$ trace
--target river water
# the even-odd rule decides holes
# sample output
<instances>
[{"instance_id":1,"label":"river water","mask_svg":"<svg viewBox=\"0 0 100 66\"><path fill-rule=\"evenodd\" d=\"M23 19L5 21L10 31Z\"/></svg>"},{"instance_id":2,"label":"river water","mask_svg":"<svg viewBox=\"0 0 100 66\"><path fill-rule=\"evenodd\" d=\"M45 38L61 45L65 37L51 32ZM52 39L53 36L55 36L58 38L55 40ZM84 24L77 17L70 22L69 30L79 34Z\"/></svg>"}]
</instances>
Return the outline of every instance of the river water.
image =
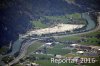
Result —
<instances>
[{"instance_id":1,"label":"river water","mask_svg":"<svg viewBox=\"0 0 100 66\"><path fill-rule=\"evenodd\" d=\"M82 18L86 20L88 23L86 29L87 30L91 30L95 28L96 26L96 24L91 18L88 14L89 13L83 13L82 16Z\"/></svg>"},{"instance_id":2,"label":"river water","mask_svg":"<svg viewBox=\"0 0 100 66\"><path fill-rule=\"evenodd\" d=\"M12 47L12 52L8 55L14 55L14 53L18 52L20 49L22 42L24 39L19 38L17 41L15 41Z\"/></svg>"}]
</instances>

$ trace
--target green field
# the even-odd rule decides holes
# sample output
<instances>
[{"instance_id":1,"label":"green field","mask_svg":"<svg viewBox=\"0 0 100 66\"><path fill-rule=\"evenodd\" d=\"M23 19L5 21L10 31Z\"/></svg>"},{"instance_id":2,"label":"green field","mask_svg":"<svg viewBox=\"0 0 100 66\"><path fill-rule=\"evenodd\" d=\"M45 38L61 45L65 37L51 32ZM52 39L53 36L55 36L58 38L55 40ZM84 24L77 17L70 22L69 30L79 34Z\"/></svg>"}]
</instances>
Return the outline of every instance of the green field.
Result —
<instances>
[{"instance_id":1,"label":"green field","mask_svg":"<svg viewBox=\"0 0 100 66\"><path fill-rule=\"evenodd\" d=\"M93 37L94 35L94 37L98 35L100 35L100 29L99 31L93 32L86 34L81 35L84 36L91 37L89 36Z\"/></svg>"},{"instance_id":2,"label":"green field","mask_svg":"<svg viewBox=\"0 0 100 66\"><path fill-rule=\"evenodd\" d=\"M75 14L69 14L71 15L68 14L60 16L45 16L46 19L51 20L51 22L60 23L65 23L65 24L69 23L80 24L85 24L86 23L84 19L82 19L81 14L77 13L73 13ZM74 22L75 22L76 23L74 23Z\"/></svg>"},{"instance_id":3,"label":"green field","mask_svg":"<svg viewBox=\"0 0 100 66\"><path fill-rule=\"evenodd\" d=\"M76 64L72 63L60 63L62 64L55 63L51 63L51 60L52 56L43 55L37 54L33 54L34 57L38 57L39 59L40 60L36 60L35 63L39 64L41 66L67 66L65 65L70 66L74 66Z\"/></svg>"},{"instance_id":4,"label":"green field","mask_svg":"<svg viewBox=\"0 0 100 66\"><path fill-rule=\"evenodd\" d=\"M66 49L61 49L67 46L66 44L56 44L56 45L52 47L48 47L46 51L47 51L47 54L57 54L64 55L70 52L70 50ZM28 48L27 53L28 54L36 50L42 45L45 43L36 42L34 43ZM41 50L43 48L42 46Z\"/></svg>"},{"instance_id":5,"label":"green field","mask_svg":"<svg viewBox=\"0 0 100 66\"><path fill-rule=\"evenodd\" d=\"M99 39L100 33L100 31L95 31L97 32L93 32L86 34L85 34L78 36L72 36L60 38L56 38L56 40L61 42L70 41L75 41L82 40L84 38L85 41L79 42L79 44L90 45L99 45L100 46L99 42L100 44L100 37Z\"/></svg>"},{"instance_id":6,"label":"green field","mask_svg":"<svg viewBox=\"0 0 100 66\"><path fill-rule=\"evenodd\" d=\"M81 44L87 44L100 46L100 31L95 31L97 32L93 32L86 34L80 35L86 39L86 42L81 42Z\"/></svg>"},{"instance_id":7,"label":"green field","mask_svg":"<svg viewBox=\"0 0 100 66\"><path fill-rule=\"evenodd\" d=\"M42 66L75 66L75 64L71 63L63 63L59 64L55 63L51 63L51 61L49 60L42 60L35 62L39 64Z\"/></svg>"},{"instance_id":8,"label":"green field","mask_svg":"<svg viewBox=\"0 0 100 66\"><path fill-rule=\"evenodd\" d=\"M31 22L33 26L33 27L38 28L46 28L47 27L45 23L44 25L40 20L36 21L31 21Z\"/></svg>"},{"instance_id":9,"label":"green field","mask_svg":"<svg viewBox=\"0 0 100 66\"><path fill-rule=\"evenodd\" d=\"M47 49L47 54L53 54L64 55L70 52L70 50L66 49L61 49L67 46L64 44L56 44L54 47L50 48Z\"/></svg>"},{"instance_id":10,"label":"green field","mask_svg":"<svg viewBox=\"0 0 100 66\"><path fill-rule=\"evenodd\" d=\"M32 24L33 28L45 28L49 27L53 25L55 25L59 23L69 24L67 23L74 24L86 24L86 21L82 18L80 13L75 13L73 14L67 14L59 16L44 16L36 20L30 21Z\"/></svg>"},{"instance_id":11,"label":"green field","mask_svg":"<svg viewBox=\"0 0 100 66\"><path fill-rule=\"evenodd\" d=\"M79 13L75 13L73 14L69 14L71 15L67 14L62 16L44 16L48 19L55 20L64 20L69 18L78 19L82 19L81 16L81 14Z\"/></svg>"},{"instance_id":12,"label":"green field","mask_svg":"<svg viewBox=\"0 0 100 66\"><path fill-rule=\"evenodd\" d=\"M44 44L42 43L38 41L38 42L33 43L30 47L29 45L29 48L27 50L27 54L28 54L34 51L40 47L40 46Z\"/></svg>"},{"instance_id":13,"label":"green field","mask_svg":"<svg viewBox=\"0 0 100 66\"><path fill-rule=\"evenodd\" d=\"M51 62L51 58L55 56L51 56L39 54L33 54L32 56L40 58L34 62L38 64L41 66L67 66L65 65L70 66L74 66L76 64L72 63L63 63L57 64L59 63L53 63ZM31 57L30 55L29 57Z\"/></svg>"},{"instance_id":14,"label":"green field","mask_svg":"<svg viewBox=\"0 0 100 66\"><path fill-rule=\"evenodd\" d=\"M85 38L86 42L82 42L79 44L90 45L88 44L93 45L97 45L98 46L99 45L100 46L99 44L100 40L100 39L96 38L86 38L86 40Z\"/></svg>"},{"instance_id":15,"label":"green field","mask_svg":"<svg viewBox=\"0 0 100 66\"><path fill-rule=\"evenodd\" d=\"M57 41L59 41L63 42L67 40L71 41L75 40L73 41L78 40L80 40L81 37L77 36L69 36L71 37L66 37L60 38L56 38Z\"/></svg>"}]
</instances>

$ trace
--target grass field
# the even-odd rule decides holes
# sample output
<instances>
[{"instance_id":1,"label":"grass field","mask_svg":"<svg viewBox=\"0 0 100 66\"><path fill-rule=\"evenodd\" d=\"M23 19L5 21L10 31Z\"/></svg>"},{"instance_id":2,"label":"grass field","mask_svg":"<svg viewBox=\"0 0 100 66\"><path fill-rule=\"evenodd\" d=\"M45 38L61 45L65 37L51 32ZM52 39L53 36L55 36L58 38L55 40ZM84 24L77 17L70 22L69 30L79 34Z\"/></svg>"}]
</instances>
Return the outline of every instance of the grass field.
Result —
<instances>
[{"instance_id":1,"label":"grass field","mask_svg":"<svg viewBox=\"0 0 100 66\"><path fill-rule=\"evenodd\" d=\"M29 47L27 50L27 54L28 54L36 50L37 49L42 45L44 44L40 42L36 42L34 43L30 46Z\"/></svg>"},{"instance_id":2,"label":"grass field","mask_svg":"<svg viewBox=\"0 0 100 66\"><path fill-rule=\"evenodd\" d=\"M48 27L39 20L37 21L31 21L31 22L33 25L33 27L38 28L44 28Z\"/></svg>"},{"instance_id":3,"label":"grass field","mask_svg":"<svg viewBox=\"0 0 100 66\"><path fill-rule=\"evenodd\" d=\"M34 29L35 28L48 28L46 27L51 26L55 24L55 25L59 23L64 23L64 24L76 22L73 24L85 24L86 23L84 19L82 18L80 13L75 13L73 14L67 14L59 16L48 16L40 17L42 18L35 20L37 21L30 21L32 24Z\"/></svg>"},{"instance_id":4,"label":"grass field","mask_svg":"<svg viewBox=\"0 0 100 66\"><path fill-rule=\"evenodd\" d=\"M55 63L51 63L51 61L49 60L42 60L35 62L38 63L42 66L75 66L75 64L71 63L63 63L59 64Z\"/></svg>"},{"instance_id":5,"label":"grass field","mask_svg":"<svg viewBox=\"0 0 100 66\"><path fill-rule=\"evenodd\" d=\"M79 44L90 45L99 45L100 46L99 42L100 44L100 37L99 39L100 33L100 31L96 31L98 32L93 32L86 34L85 34L78 36L73 36L60 38L56 38L57 41L62 41L60 42L69 41L74 41L81 40L83 37L85 39L85 43L84 41L79 43Z\"/></svg>"},{"instance_id":6,"label":"grass field","mask_svg":"<svg viewBox=\"0 0 100 66\"><path fill-rule=\"evenodd\" d=\"M38 57L39 59L40 60L36 60L35 63L39 64L41 66L67 66L65 65L70 66L74 66L76 64L72 63L59 63L61 64L55 63L53 63L52 64L51 59L53 56L44 55L38 54L33 54L34 57Z\"/></svg>"},{"instance_id":7,"label":"grass field","mask_svg":"<svg viewBox=\"0 0 100 66\"><path fill-rule=\"evenodd\" d=\"M85 42L81 42L81 44L86 44L95 45L99 45L100 47L100 31L95 31L97 32L92 32L87 34L81 35L86 38L87 41Z\"/></svg>"},{"instance_id":8,"label":"grass field","mask_svg":"<svg viewBox=\"0 0 100 66\"><path fill-rule=\"evenodd\" d=\"M56 63L52 63L51 60L52 56L43 55L39 55L35 54L33 56L40 58L40 59L34 62L41 65L42 66L74 66L76 64L72 63L62 63L60 64ZM41 58L44 58L44 60L42 59Z\"/></svg>"},{"instance_id":9,"label":"grass field","mask_svg":"<svg viewBox=\"0 0 100 66\"><path fill-rule=\"evenodd\" d=\"M63 41L61 42L69 40L70 41L76 40L80 40L80 37L78 36L69 36L71 37L66 37L60 38L56 38L57 41Z\"/></svg>"},{"instance_id":10,"label":"grass field","mask_svg":"<svg viewBox=\"0 0 100 66\"><path fill-rule=\"evenodd\" d=\"M81 35L83 36L93 36L91 37L95 36L100 35L100 29L99 31L93 32L86 34Z\"/></svg>"},{"instance_id":11,"label":"grass field","mask_svg":"<svg viewBox=\"0 0 100 66\"><path fill-rule=\"evenodd\" d=\"M64 55L70 52L70 50L66 49L61 49L67 46L64 44L58 44L54 46L55 47L49 48L47 50L48 55L49 54L53 54Z\"/></svg>"},{"instance_id":12,"label":"grass field","mask_svg":"<svg viewBox=\"0 0 100 66\"><path fill-rule=\"evenodd\" d=\"M70 50L66 49L61 49L63 48L67 46L68 45L62 44L57 44L51 48L49 46L46 51L47 51L47 54L57 54L64 55L70 52ZM28 54L34 51L42 45L43 45L43 43L37 42L34 43L28 48L27 53Z\"/></svg>"},{"instance_id":13,"label":"grass field","mask_svg":"<svg viewBox=\"0 0 100 66\"><path fill-rule=\"evenodd\" d=\"M57 20L64 20L68 18L78 19L82 19L81 16L81 14L77 13L73 14L69 14L71 15L67 14L63 16L44 16L48 19Z\"/></svg>"}]
</instances>

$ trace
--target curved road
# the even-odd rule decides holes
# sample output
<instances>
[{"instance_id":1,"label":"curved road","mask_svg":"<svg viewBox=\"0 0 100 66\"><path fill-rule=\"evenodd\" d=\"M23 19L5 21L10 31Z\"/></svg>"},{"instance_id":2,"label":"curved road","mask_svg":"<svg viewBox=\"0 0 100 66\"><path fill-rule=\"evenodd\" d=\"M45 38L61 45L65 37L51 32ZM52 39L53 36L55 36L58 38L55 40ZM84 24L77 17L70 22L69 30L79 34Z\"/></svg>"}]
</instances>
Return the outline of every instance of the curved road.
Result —
<instances>
[{"instance_id":1,"label":"curved road","mask_svg":"<svg viewBox=\"0 0 100 66\"><path fill-rule=\"evenodd\" d=\"M13 64L18 62L20 59L24 57L27 52L28 47L32 44L37 41L38 40L31 42L29 41L27 42L23 45L22 46L19 54L11 63L10 61L9 66L13 65ZM8 65L4 65L7 66L8 66Z\"/></svg>"}]
</instances>

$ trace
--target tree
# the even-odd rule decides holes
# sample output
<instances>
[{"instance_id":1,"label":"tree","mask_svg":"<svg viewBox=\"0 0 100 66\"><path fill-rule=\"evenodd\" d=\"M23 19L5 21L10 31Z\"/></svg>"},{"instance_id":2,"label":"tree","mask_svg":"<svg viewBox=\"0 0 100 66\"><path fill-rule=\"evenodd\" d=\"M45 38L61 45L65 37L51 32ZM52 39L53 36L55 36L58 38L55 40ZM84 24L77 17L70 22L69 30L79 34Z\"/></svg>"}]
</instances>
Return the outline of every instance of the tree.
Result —
<instances>
[{"instance_id":1,"label":"tree","mask_svg":"<svg viewBox=\"0 0 100 66\"><path fill-rule=\"evenodd\" d=\"M7 64L13 60L14 60L14 57L8 56L6 56L2 58L2 61Z\"/></svg>"}]
</instances>

